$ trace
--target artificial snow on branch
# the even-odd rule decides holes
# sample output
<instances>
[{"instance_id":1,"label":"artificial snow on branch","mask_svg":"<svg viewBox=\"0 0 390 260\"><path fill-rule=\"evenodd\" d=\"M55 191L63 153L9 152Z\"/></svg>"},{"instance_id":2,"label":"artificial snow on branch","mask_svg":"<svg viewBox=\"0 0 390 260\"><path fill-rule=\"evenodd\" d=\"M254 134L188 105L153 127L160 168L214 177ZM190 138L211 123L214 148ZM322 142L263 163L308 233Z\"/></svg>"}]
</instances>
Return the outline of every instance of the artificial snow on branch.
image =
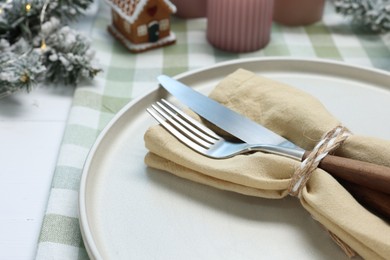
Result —
<instances>
[{"instance_id":1,"label":"artificial snow on branch","mask_svg":"<svg viewBox=\"0 0 390 260\"><path fill-rule=\"evenodd\" d=\"M76 85L80 77L85 78L93 78L100 70L94 60L95 52L89 47L89 41L86 37L67 26L62 26L61 28L60 22L57 18L53 18L42 26L42 32L43 38L38 37L38 40L45 39L45 47L41 48L42 58L42 63L46 68L45 79L50 82L59 83L63 82L64 84Z\"/></svg>"},{"instance_id":2,"label":"artificial snow on branch","mask_svg":"<svg viewBox=\"0 0 390 260\"><path fill-rule=\"evenodd\" d=\"M76 85L83 78L93 78L100 70L94 60L94 52L91 48L89 40L85 36L69 27L68 23L82 16L93 1L92 0L0 0L0 97L22 90L30 91L34 85L40 82L61 83L68 85Z\"/></svg>"},{"instance_id":3,"label":"artificial snow on branch","mask_svg":"<svg viewBox=\"0 0 390 260\"><path fill-rule=\"evenodd\" d=\"M390 0L335 0L334 3L336 12L344 15L351 18L353 22L365 27L375 32L390 32Z\"/></svg>"}]
</instances>

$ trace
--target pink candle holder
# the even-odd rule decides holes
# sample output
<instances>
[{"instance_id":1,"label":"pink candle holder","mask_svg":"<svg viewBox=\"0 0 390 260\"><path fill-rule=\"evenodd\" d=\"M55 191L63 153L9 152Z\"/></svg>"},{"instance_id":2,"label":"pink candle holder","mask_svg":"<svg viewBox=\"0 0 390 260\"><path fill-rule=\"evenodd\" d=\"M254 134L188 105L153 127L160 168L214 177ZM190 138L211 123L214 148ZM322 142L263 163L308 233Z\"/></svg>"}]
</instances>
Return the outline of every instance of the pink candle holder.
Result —
<instances>
[{"instance_id":1,"label":"pink candle holder","mask_svg":"<svg viewBox=\"0 0 390 260\"><path fill-rule=\"evenodd\" d=\"M272 22L273 10L273 0L208 0L207 11L207 40L214 46L225 51L238 52L251 52L265 47L269 43Z\"/></svg>"},{"instance_id":2,"label":"pink candle holder","mask_svg":"<svg viewBox=\"0 0 390 260\"><path fill-rule=\"evenodd\" d=\"M274 0L274 12L273 17L274 21L280 24L288 26L301 26L308 25L312 24L321 20L323 15L325 0Z\"/></svg>"},{"instance_id":3,"label":"pink candle holder","mask_svg":"<svg viewBox=\"0 0 390 260\"><path fill-rule=\"evenodd\" d=\"M207 11L207 0L169 0L176 6L177 10L177 13L176 11L175 16L182 18L195 18L206 17Z\"/></svg>"}]
</instances>

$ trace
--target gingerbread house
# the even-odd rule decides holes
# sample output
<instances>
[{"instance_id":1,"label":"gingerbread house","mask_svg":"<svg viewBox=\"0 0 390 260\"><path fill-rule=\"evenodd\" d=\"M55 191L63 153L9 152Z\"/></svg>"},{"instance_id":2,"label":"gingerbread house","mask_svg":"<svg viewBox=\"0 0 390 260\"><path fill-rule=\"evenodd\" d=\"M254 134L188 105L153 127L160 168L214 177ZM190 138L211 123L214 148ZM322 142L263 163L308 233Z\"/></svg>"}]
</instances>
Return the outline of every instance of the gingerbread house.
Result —
<instances>
[{"instance_id":1,"label":"gingerbread house","mask_svg":"<svg viewBox=\"0 0 390 260\"><path fill-rule=\"evenodd\" d=\"M159 47L175 43L176 39L175 35L170 29L170 16L176 12L176 7L168 0L105 0L111 6L112 12L112 24L108 26L108 31L128 48L131 52L140 52Z\"/></svg>"}]
</instances>

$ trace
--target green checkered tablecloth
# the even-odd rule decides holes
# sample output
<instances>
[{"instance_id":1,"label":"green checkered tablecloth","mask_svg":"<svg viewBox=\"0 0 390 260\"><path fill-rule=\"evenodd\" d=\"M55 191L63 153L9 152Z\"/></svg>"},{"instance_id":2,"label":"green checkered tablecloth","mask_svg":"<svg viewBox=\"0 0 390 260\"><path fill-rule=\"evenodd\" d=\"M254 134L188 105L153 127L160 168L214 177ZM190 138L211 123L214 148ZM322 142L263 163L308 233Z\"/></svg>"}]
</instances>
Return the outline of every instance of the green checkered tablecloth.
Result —
<instances>
[{"instance_id":1,"label":"green checkered tablecloth","mask_svg":"<svg viewBox=\"0 0 390 260\"><path fill-rule=\"evenodd\" d=\"M322 22L306 27L286 27L274 24L272 28L271 42L263 49L256 52L240 54L223 52L214 48L207 42L205 34L207 24L206 19L196 19L188 20L172 18L172 29L177 37L177 43L171 46L137 54L131 54L107 33L106 26L111 23L110 11L107 5L101 2L89 32L100 63L104 70L89 86L80 86L76 89L56 167L38 244L37 259L88 259L80 232L78 216L78 193L83 165L89 151L99 133L120 109L132 99L144 94L156 86L156 77L161 74L173 75L228 60L251 57L266 57L287 56L301 58L318 58L344 61L350 64L377 68L390 71L390 35L377 35L354 28L345 18L335 13L332 5L328 2Z\"/></svg>"}]
</instances>

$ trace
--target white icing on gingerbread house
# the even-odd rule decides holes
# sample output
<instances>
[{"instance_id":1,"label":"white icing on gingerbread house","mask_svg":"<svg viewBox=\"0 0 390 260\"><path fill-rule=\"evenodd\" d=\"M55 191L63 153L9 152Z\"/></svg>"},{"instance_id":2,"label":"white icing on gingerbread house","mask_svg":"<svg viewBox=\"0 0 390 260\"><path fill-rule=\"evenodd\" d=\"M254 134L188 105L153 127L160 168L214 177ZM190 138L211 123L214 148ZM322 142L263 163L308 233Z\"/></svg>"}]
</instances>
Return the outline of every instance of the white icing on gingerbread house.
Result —
<instances>
[{"instance_id":1,"label":"white icing on gingerbread house","mask_svg":"<svg viewBox=\"0 0 390 260\"><path fill-rule=\"evenodd\" d=\"M105 0L112 7L112 23L108 28L109 32L119 40L132 52L139 52L154 48L172 44L176 41L176 36L170 31L170 16L176 12L176 7L168 0Z\"/></svg>"}]
</instances>

